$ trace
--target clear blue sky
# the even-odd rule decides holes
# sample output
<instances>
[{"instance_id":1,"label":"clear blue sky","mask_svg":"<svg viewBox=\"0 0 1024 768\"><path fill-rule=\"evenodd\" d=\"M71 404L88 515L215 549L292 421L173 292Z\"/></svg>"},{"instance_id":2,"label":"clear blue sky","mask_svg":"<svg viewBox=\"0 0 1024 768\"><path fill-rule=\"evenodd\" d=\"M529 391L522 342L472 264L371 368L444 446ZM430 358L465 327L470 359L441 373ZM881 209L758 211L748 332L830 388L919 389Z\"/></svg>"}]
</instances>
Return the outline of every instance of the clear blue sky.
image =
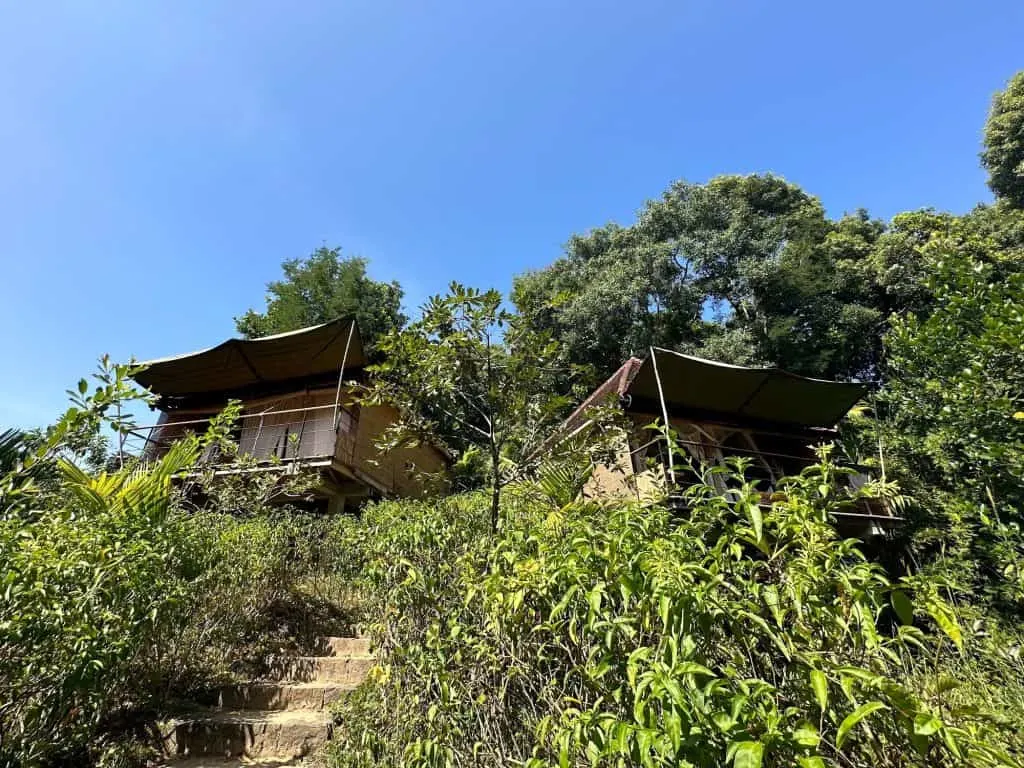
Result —
<instances>
[{"instance_id":1,"label":"clear blue sky","mask_svg":"<svg viewBox=\"0 0 1024 768\"><path fill-rule=\"evenodd\" d=\"M675 178L701 181L720 173L776 172L802 185L836 215L863 205L880 217L925 205L960 212L989 197L976 159L990 95L1024 64L1024 2L999 2L604 2L215 2L200 0L53 3L5 3L0 15L0 426L45 424L64 406L63 392L106 351L118 358L164 356L216 343L233 332L232 317L263 301L263 285L278 274L280 261L327 243L370 258L373 276L401 281L411 309L452 280L508 290L513 274L554 260L569 235L612 220L624 222Z\"/></svg>"}]
</instances>

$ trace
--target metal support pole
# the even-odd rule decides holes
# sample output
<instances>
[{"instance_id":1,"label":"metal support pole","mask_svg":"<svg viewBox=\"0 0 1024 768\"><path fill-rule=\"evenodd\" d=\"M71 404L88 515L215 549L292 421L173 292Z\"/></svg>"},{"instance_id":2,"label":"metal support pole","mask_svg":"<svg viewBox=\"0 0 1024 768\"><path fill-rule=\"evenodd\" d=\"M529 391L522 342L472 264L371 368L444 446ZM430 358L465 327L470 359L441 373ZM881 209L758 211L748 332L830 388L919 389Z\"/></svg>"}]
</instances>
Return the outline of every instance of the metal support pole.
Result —
<instances>
[{"instance_id":1,"label":"metal support pole","mask_svg":"<svg viewBox=\"0 0 1024 768\"><path fill-rule=\"evenodd\" d=\"M342 387L344 371L355 326L355 321L353 320L350 325L350 329L346 343L340 370L336 392L336 398L334 406L333 421L335 432L337 432L339 427L339 421L338 417L340 404L340 395Z\"/></svg>"},{"instance_id":2,"label":"metal support pole","mask_svg":"<svg viewBox=\"0 0 1024 768\"><path fill-rule=\"evenodd\" d=\"M668 455L668 469L669 477L673 485L675 484L674 463L670 430L670 422L657 363L656 353L654 347L650 347L649 350L651 356L662 412L666 444Z\"/></svg>"},{"instance_id":3,"label":"metal support pole","mask_svg":"<svg viewBox=\"0 0 1024 768\"><path fill-rule=\"evenodd\" d=\"M124 451L125 439L126 437L123 425L121 423L121 402L119 398L116 404L116 414L117 428L119 433L118 454L118 469L124 469Z\"/></svg>"}]
</instances>

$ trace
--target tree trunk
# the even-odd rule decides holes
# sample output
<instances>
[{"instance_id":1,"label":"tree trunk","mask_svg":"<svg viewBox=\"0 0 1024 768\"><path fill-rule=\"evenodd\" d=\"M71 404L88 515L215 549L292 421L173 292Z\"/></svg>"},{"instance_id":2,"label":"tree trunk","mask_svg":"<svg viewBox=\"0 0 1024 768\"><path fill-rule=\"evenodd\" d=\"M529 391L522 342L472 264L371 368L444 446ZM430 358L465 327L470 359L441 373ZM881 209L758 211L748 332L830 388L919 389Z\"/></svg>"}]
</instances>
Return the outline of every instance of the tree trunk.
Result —
<instances>
[{"instance_id":1,"label":"tree trunk","mask_svg":"<svg viewBox=\"0 0 1024 768\"><path fill-rule=\"evenodd\" d=\"M491 525L492 533L497 533L499 524L500 510L500 502L501 480L499 465L500 459L500 454L496 445L492 442L491 449L492 469Z\"/></svg>"},{"instance_id":2,"label":"tree trunk","mask_svg":"<svg viewBox=\"0 0 1024 768\"><path fill-rule=\"evenodd\" d=\"M497 482L495 482L492 488L491 511L491 527L493 533L497 533L500 513L500 488Z\"/></svg>"}]
</instances>

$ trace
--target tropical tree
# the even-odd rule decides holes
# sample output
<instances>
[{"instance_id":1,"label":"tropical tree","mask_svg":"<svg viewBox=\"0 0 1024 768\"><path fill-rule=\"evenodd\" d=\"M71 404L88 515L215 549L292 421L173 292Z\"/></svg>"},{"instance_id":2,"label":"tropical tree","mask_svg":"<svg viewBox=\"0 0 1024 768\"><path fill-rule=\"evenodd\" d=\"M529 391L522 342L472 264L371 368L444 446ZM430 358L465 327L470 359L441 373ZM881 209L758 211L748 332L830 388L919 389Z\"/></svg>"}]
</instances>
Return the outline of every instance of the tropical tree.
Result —
<instances>
[{"instance_id":1,"label":"tropical tree","mask_svg":"<svg viewBox=\"0 0 1024 768\"><path fill-rule=\"evenodd\" d=\"M989 185L995 195L1015 207L1024 209L1024 71L1020 71L1008 82L1005 89L995 95L984 132L984 150L981 156L983 165L989 171Z\"/></svg>"},{"instance_id":2,"label":"tropical tree","mask_svg":"<svg viewBox=\"0 0 1024 768\"><path fill-rule=\"evenodd\" d=\"M1004 603L1024 610L1024 449L1024 261L1016 251L1003 249L994 238L977 232L977 222L967 219L934 236L921 248L928 265L927 289L933 294L933 310L922 316L908 313L896 319L887 338L887 384L880 396L888 453L903 464L903 480L922 502L922 518L913 533L918 548L937 547L957 562L953 571L963 578L965 589L980 589Z\"/></svg>"},{"instance_id":3,"label":"tropical tree","mask_svg":"<svg viewBox=\"0 0 1024 768\"><path fill-rule=\"evenodd\" d=\"M381 340L379 347L383 360L370 369L374 376L365 402L391 405L400 415L386 433L382 445L386 450L416 440L439 440L463 454L481 452L487 461L487 474L492 493L491 524L497 529L501 489L524 471L525 463L548 434L571 400L557 394L559 383L571 377L571 368L562 361L562 348L547 334L534 331L522 319L502 307L502 295L494 290L483 292L452 283L448 296L433 296L424 308L422 318L404 330L394 330Z\"/></svg>"},{"instance_id":4,"label":"tropical tree","mask_svg":"<svg viewBox=\"0 0 1024 768\"><path fill-rule=\"evenodd\" d=\"M341 248L317 248L307 259L290 259L282 263L283 279L267 283L267 306L264 312L251 309L235 320L238 331L250 339L298 329L342 317L355 317L365 344L372 349L379 338L390 330L403 327L407 320L401 309L403 290L397 282L377 282L367 275L368 259L342 255Z\"/></svg>"},{"instance_id":5,"label":"tropical tree","mask_svg":"<svg viewBox=\"0 0 1024 768\"><path fill-rule=\"evenodd\" d=\"M805 374L835 377L868 376L876 369L883 320L871 272L863 263L884 227L861 212L834 224L827 219L819 201L779 177L754 175L717 177L704 184L675 182L659 200L648 202L632 226L611 224L570 239L564 257L545 269L517 277L512 299L533 328L552 332L567 344L572 361L611 371L626 358L656 345L707 355L733 363L774 363Z\"/></svg>"}]
</instances>

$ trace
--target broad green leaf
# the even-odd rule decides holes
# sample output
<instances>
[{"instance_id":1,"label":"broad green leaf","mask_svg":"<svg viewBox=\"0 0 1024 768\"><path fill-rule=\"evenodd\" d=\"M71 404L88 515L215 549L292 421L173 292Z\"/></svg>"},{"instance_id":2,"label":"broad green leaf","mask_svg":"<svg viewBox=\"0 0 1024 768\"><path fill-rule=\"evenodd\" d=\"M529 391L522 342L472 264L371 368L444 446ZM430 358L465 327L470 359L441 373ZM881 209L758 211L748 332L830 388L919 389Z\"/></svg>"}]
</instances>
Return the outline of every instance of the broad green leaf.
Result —
<instances>
[{"instance_id":1,"label":"broad green leaf","mask_svg":"<svg viewBox=\"0 0 1024 768\"><path fill-rule=\"evenodd\" d=\"M828 702L828 684L826 676L820 670L812 669L810 672L810 680L819 708L823 711L827 710Z\"/></svg>"},{"instance_id":2,"label":"broad green leaf","mask_svg":"<svg viewBox=\"0 0 1024 768\"><path fill-rule=\"evenodd\" d=\"M587 597L589 606L592 612L596 614L600 612L604 589L603 585L597 585L589 592Z\"/></svg>"},{"instance_id":3,"label":"broad green leaf","mask_svg":"<svg viewBox=\"0 0 1024 768\"><path fill-rule=\"evenodd\" d=\"M763 753L763 746L761 742L747 741L735 745L735 750L733 756L733 768L758 768L762 765Z\"/></svg>"},{"instance_id":4,"label":"broad green leaf","mask_svg":"<svg viewBox=\"0 0 1024 768\"><path fill-rule=\"evenodd\" d=\"M735 719L725 712L719 712L712 716L712 720L715 724L723 733L727 733L734 727L736 723Z\"/></svg>"},{"instance_id":5,"label":"broad green leaf","mask_svg":"<svg viewBox=\"0 0 1024 768\"><path fill-rule=\"evenodd\" d=\"M962 759L962 754L952 728L944 728L940 730L943 740L947 747L953 755L959 759Z\"/></svg>"},{"instance_id":6,"label":"broad green leaf","mask_svg":"<svg viewBox=\"0 0 1024 768\"><path fill-rule=\"evenodd\" d=\"M816 747L820 741L820 735L816 727L808 721L803 721L794 731L792 737L794 742L800 746L811 747Z\"/></svg>"},{"instance_id":7,"label":"broad green leaf","mask_svg":"<svg viewBox=\"0 0 1024 768\"><path fill-rule=\"evenodd\" d=\"M798 765L802 768L826 768L826 765L822 759L822 758L815 756L809 757L798 757Z\"/></svg>"},{"instance_id":8,"label":"broad green leaf","mask_svg":"<svg viewBox=\"0 0 1024 768\"><path fill-rule=\"evenodd\" d=\"M705 666L697 663L688 661L680 663L673 669L673 673L678 676L689 675L705 675L715 677L714 672Z\"/></svg>"},{"instance_id":9,"label":"broad green leaf","mask_svg":"<svg viewBox=\"0 0 1024 768\"><path fill-rule=\"evenodd\" d=\"M915 716L913 729L916 735L927 736L933 735L941 729L944 724L936 716L930 713L921 712Z\"/></svg>"},{"instance_id":10,"label":"broad green leaf","mask_svg":"<svg viewBox=\"0 0 1024 768\"><path fill-rule=\"evenodd\" d=\"M944 603L934 602L928 605L928 610L929 614L936 622L940 628L954 643L962 653L963 648L963 639L961 630L954 614Z\"/></svg>"},{"instance_id":11,"label":"broad green leaf","mask_svg":"<svg viewBox=\"0 0 1024 768\"><path fill-rule=\"evenodd\" d=\"M909 626L913 624L913 605L906 593L901 590L894 590L891 594L890 598L892 606L902 624Z\"/></svg>"},{"instance_id":12,"label":"broad green leaf","mask_svg":"<svg viewBox=\"0 0 1024 768\"><path fill-rule=\"evenodd\" d=\"M886 705L879 701L871 701L860 706L844 719L840 725L836 737L836 749L841 748L847 739L850 732L857 724L872 713L881 709L887 709Z\"/></svg>"},{"instance_id":13,"label":"broad green leaf","mask_svg":"<svg viewBox=\"0 0 1024 768\"><path fill-rule=\"evenodd\" d=\"M774 585L769 584L764 587L762 591L763 598L771 613L777 625L781 628L783 627L783 613L780 606L780 600L778 591Z\"/></svg>"},{"instance_id":14,"label":"broad green leaf","mask_svg":"<svg viewBox=\"0 0 1024 768\"><path fill-rule=\"evenodd\" d=\"M756 540L760 542L763 537L762 533L763 529L763 516L759 505L755 503L752 503L748 505L751 520Z\"/></svg>"}]
</instances>

